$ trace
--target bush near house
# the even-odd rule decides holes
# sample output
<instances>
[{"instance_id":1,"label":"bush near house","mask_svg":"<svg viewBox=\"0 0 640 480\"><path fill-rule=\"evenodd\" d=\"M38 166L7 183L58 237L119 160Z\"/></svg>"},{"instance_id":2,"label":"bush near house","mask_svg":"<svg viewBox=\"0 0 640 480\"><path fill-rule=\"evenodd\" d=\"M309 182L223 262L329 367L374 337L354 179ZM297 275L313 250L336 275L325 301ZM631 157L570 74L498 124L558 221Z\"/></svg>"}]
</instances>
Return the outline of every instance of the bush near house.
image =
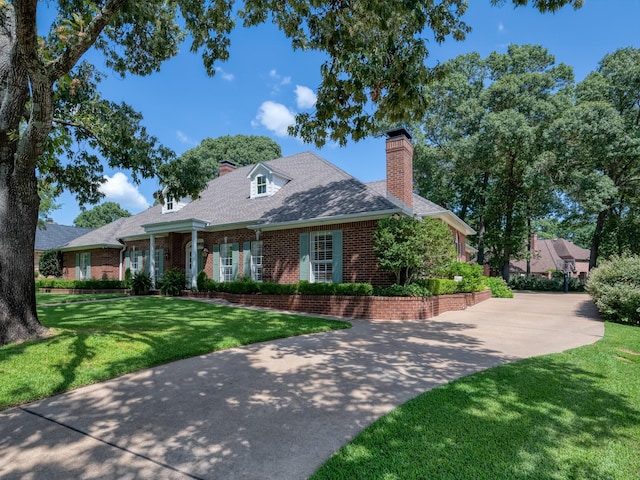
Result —
<instances>
[{"instance_id":1,"label":"bush near house","mask_svg":"<svg viewBox=\"0 0 640 480\"><path fill-rule=\"evenodd\" d=\"M42 288L78 289L94 290L109 289L122 289L127 288L125 282L114 280L99 280L95 279L83 280L46 279L45 279L39 279L35 280L35 289Z\"/></svg>"},{"instance_id":2,"label":"bush near house","mask_svg":"<svg viewBox=\"0 0 640 480\"><path fill-rule=\"evenodd\" d=\"M39 260L39 265L38 265L40 274L46 277L52 276L58 278L62 276L62 255L61 251L53 249L55 250L48 250L42 253Z\"/></svg>"},{"instance_id":3,"label":"bush near house","mask_svg":"<svg viewBox=\"0 0 640 480\"><path fill-rule=\"evenodd\" d=\"M510 279L509 285L512 289L517 290L548 291L564 291L564 278L555 276L551 279L538 277L533 277L519 276ZM585 291L585 284L582 282L574 278L569 278L569 291L581 292Z\"/></svg>"},{"instance_id":4,"label":"bush near house","mask_svg":"<svg viewBox=\"0 0 640 480\"><path fill-rule=\"evenodd\" d=\"M484 277L483 280L484 284L490 289L492 293L492 297L497 298L513 298L514 295L512 290L507 284L501 277Z\"/></svg>"},{"instance_id":5,"label":"bush near house","mask_svg":"<svg viewBox=\"0 0 640 480\"><path fill-rule=\"evenodd\" d=\"M164 295L171 296L180 296L186 285L186 277L184 271L176 268L172 268L165 271L159 285L160 292ZM206 282L205 278L202 282Z\"/></svg>"},{"instance_id":6,"label":"bush near house","mask_svg":"<svg viewBox=\"0 0 640 480\"><path fill-rule=\"evenodd\" d=\"M458 292L469 293L484 290L483 275L482 276L483 270L481 265L477 264L470 264L463 262L453 262L450 267L449 272L449 276L452 278L458 276L463 278L457 285Z\"/></svg>"},{"instance_id":7,"label":"bush near house","mask_svg":"<svg viewBox=\"0 0 640 480\"><path fill-rule=\"evenodd\" d=\"M591 272L586 289L603 315L609 320L621 323L626 323L634 325L640 325L640 255L628 255L626 256L615 256L608 260L603 262Z\"/></svg>"}]
</instances>

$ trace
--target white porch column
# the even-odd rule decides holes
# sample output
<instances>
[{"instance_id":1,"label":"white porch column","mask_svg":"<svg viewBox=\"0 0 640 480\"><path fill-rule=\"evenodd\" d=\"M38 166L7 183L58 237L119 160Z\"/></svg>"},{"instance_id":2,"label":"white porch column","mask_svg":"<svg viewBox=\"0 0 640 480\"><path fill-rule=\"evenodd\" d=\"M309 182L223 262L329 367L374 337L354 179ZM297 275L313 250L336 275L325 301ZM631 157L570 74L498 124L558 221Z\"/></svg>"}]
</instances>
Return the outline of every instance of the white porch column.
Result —
<instances>
[{"instance_id":1,"label":"white porch column","mask_svg":"<svg viewBox=\"0 0 640 480\"><path fill-rule=\"evenodd\" d=\"M190 283L192 291L197 289L198 260L198 251L197 234L197 230L193 228L191 238L191 246L192 244L191 253L191 276Z\"/></svg>"},{"instance_id":2,"label":"white porch column","mask_svg":"<svg viewBox=\"0 0 640 480\"><path fill-rule=\"evenodd\" d=\"M156 283L155 279L156 277L155 273L156 269L155 260L155 235L151 234L150 236L149 261L149 272L151 279L151 290L156 290Z\"/></svg>"}]
</instances>

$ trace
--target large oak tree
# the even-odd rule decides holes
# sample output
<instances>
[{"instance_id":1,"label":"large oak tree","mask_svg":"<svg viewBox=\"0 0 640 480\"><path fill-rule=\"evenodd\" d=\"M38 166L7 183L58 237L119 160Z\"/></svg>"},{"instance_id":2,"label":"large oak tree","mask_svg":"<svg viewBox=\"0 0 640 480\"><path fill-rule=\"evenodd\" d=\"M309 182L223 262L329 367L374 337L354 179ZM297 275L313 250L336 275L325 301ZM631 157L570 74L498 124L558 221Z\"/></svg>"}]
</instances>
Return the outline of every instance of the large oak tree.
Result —
<instances>
[{"instance_id":1,"label":"large oak tree","mask_svg":"<svg viewBox=\"0 0 640 480\"><path fill-rule=\"evenodd\" d=\"M294 129L303 139L321 145L327 137L344 145L348 138L359 139L375 131L382 121L398 122L421 118L427 99L421 91L441 70L426 66L428 40L463 39L469 28L460 19L468 4L463 0L371 0L365 1L247 0L236 5L232 0L93 0L58 0L46 4L58 13L48 32L39 33L36 21L38 9L45 3L37 0L0 0L0 228L0 344L35 337L47 331L37 319L32 271L34 238L38 212L38 177L73 191L82 202L98 200L103 161L114 167L130 169L134 180L155 175L161 165L173 156L163 148L141 127L141 117L131 107L102 99L97 90L100 76L91 65L79 62L90 47L104 54L107 66L120 74L148 75L158 70L164 61L177 54L179 45L188 36L192 51L201 53L207 73L214 74L216 61L229 58L230 33L238 20L246 27L271 20L290 38L294 49L322 51L326 55L315 113L299 115ZM581 5L583 0L533 0L540 11L554 10L565 4ZM176 197L198 193L181 191L177 186L171 194ZM527 4L527 0L511 0L516 5Z\"/></svg>"}]
</instances>

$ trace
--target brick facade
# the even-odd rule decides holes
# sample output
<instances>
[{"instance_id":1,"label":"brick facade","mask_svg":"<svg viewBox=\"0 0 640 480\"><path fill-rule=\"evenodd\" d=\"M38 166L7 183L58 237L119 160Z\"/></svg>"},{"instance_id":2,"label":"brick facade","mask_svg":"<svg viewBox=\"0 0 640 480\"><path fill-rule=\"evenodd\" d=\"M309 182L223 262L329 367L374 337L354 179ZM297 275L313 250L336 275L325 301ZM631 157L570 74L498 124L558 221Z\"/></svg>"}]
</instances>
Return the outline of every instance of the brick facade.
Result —
<instances>
[{"instance_id":1,"label":"brick facade","mask_svg":"<svg viewBox=\"0 0 640 480\"><path fill-rule=\"evenodd\" d=\"M405 132L401 130L391 134L394 135L387 139L386 144L386 183L388 192L401 201L411 209L413 205L413 169L412 165L413 147L409 138Z\"/></svg>"},{"instance_id":2,"label":"brick facade","mask_svg":"<svg viewBox=\"0 0 640 480\"><path fill-rule=\"evenodd\" d=\"M301 312L319 315L327 315L346 318L389 320L427 319L448 311L456 311L465 309L490 298L492 293L489 289L481 292L427 297L322 296L304 295L254 295L232 294L220 292L204 293L185 292L188 297L211 298L221 298L235 304L254 306Z\"/></svg>"},{"instance_id":3,"label":"brick facade","mask_svg":"<svg viewBox=\"0 0 640 480\"><path fill-rule=\"evenodd\" d=\"M119 266L120 250L105 248L85 250L81 252L91 252L91 278L96 279L118 279L119 271ZM63 252L63 279L76 279L76 254L79 252Z\"/></svg>"}]
</instances>

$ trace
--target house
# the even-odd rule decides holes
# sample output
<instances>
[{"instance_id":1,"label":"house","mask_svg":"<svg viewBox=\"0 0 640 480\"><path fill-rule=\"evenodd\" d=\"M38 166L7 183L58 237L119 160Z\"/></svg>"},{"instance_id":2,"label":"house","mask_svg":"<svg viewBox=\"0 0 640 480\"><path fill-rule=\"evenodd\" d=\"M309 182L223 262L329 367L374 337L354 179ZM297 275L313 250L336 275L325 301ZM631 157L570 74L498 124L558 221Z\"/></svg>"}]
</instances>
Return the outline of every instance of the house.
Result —
<instances>
[{"instance_id":1,"label":"house","mask_svg":"<svg viewBox=\"0 0 640 480\"><path fill-rule=\"evenodd\" d=\"M93 230L89 228L83 228L56 224L53 220L48 220L45 225L36 229L35 245L34 252L34 270L39 272L39 263L42 253L48 250L58 249L62 246L70 241L86 234Z\"/></svg>"},{"instance_id":2,"label":"house","mask_svg":"<svg viewBox=\"0 0 640 480\"><path fill-rule=\"evenodd\" d=\"M366 282L382 285L392 283L389 273L379 271L373 248L373 234L380 219L400 215L438 218L449 226L461 260L466 259L466 237L476 232L451 212L413 193L412 166L413 147L408 133L402 128L389 133L386 142L387 180L365 184L313 153L307 152L239 168L226 161L220 167L220 176L211 181L197 200L167 198L164 205L158 205L131 217L121 219L69 242L63 248L64 277L69 278L107 278L122 279L127 268L133 273L143 270L150 273L154 282L169 268L179 268L186 272L189 285L195 286L198 272L204 270L208 277L220 281L231 281L241 276L260 281L292 283L302 280L313 282Z\"/></svg>"},{"instance_id":3,"label":"house","mask_svg":"<svg viewBox=\"0 0 640 480\"><path fill-rule=\"evenodd\" d=\"M573 278L577 278L584 281L587 278L589 270L590 250L577 246L573 242L563 239L538 239L535 233L531 238L531 251L533 252L530 264L530 269L531 275L550 278L553 271L560 271L567 272ZM523 275L527 273L526 260L510 261L510 273L513 275Z\"/></svg>"}]
</instances>

